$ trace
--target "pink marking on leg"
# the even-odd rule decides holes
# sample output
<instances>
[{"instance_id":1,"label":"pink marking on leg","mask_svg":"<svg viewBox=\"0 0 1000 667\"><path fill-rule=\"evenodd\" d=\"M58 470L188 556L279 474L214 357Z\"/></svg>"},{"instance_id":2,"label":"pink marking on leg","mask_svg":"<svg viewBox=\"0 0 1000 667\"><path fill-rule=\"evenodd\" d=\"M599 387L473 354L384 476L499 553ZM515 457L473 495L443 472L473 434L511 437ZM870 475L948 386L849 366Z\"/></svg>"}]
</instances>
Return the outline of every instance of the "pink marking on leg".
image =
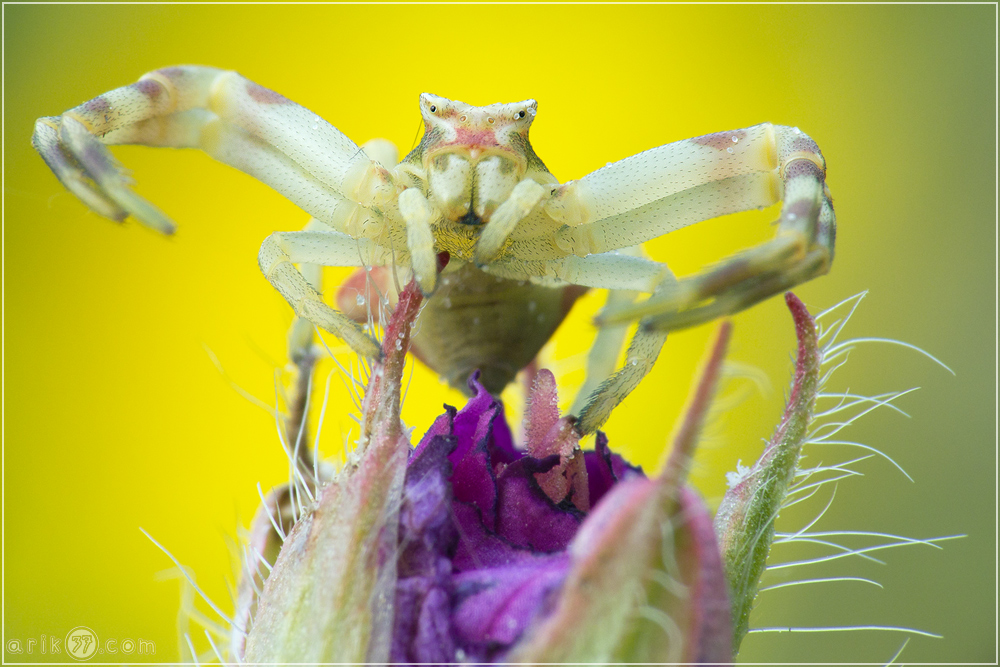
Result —
<instances>
[{"instance_id":1,"label":"pink marking on leg","mask_svg":"<svg viewBox=\"0 0 1000 667\"><path fill-rule=\"evenodd\" d=\"M801 134L790 141L788 148L789 153L802 152L814 153L818 155L820 154L820 150L817 144L812 139L805 135Z\"/></svg>"},{"instance_id":2,"label":"pink marking on leg","mask_svg":"<svg viewBox=\"0 0 1000 667\"><path fill-rule=\"evenodd\" d=\"M82 105L82 112L89 114L100 115L105 113L111 109L110 104L104 96L100 96L90 100Z\"/></svg>"},{"instance_id":3,"label":"pink marking on leg","mask_svg":"<svg viewBox=\"0 0 1000 667\"><path fill-rule=\"evenodd\" d=\"M802 224L813 221L818 210L818 203L810 199L799 199L790 203L783 209L782 214L783 221Z\"/></svg>"},{"instance_id":4,"label":"pink marking on leg","mask_svg":"<svg viewBox=\"0 0 1000 667\"><path fill-rule=\"evenodd\" d=\"M785 166L783 173L783 177L786 182L798 177L805 176L811 177L822 183L825 175L823 171L820 167L810 160L805 158L794 159Z\"/></svg>"},{"instance_id":5,"label":"pink marking on leg","mask_svg":"<svg viewBox=\"0 0 1000 667\"><path fill-rule=\"evenodd\" d=\"M736 131L714 133L691 139L694 143L711 147L721 151L732 147L742 140L746 138L747 133L741 129Z\"/></svg>"},{"instance_id":6,"label":"pink marking on leg","mask_svg":"<svg viewBox=\"0 0 1000 667\"><path fill-rule=\"evenodd\" d=\"M168 79L177 79L182 78L185 74L185 67L174 66L176 67L170 67L158 69L154 73L162 76Z\"/></svg>"},{"instance_id":7,"label":"pink marking on leg","mask_svg":"<svg viewBox=\"0 0 1000 667\"><path fill-rule=\"evenodd\" d=\"M288 104L292 102L278 93L273 91L253 82L248 81L246 86L247 91L251 98L260 103L265 104Z\"/></svg>"},{"instance_id":8,"label":"pink marking on leg","mask_svg":"<svg viewBox=\"0 0 1000 667\"><path fill-rule=\"evenodd\" d=\"M136 89L142 93L152 101L156 101L163 91L162 85L152 79L145 79L131 85Z\"/></svg>"}]
</instances>

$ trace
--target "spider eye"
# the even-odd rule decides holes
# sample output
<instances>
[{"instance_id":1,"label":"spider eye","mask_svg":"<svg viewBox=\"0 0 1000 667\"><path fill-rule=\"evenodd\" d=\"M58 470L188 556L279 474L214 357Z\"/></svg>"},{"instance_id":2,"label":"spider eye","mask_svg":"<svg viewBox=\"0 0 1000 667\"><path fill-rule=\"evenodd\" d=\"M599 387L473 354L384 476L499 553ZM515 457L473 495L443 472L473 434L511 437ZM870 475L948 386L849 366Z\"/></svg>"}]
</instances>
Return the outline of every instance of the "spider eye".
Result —
<instances>
[{"instance_id":1,"label":"spider eye","mask_svg":"<svg viewBox=\"0 0 1000 667\"><path fill-rule=\"evenodd\" d=\"M522 110L518 112L518 118L524 118L526 114L527 113L523 110Z\"/></svg>"},{"instance_id":2,"label":"spider eye","mask_svg":"<svg viewBox=\"0 0 1000 667\"><path fill-rule=\"evenodd\" d=\"M431 105L430 108L431 113L436 112L437 109L435 105Z\"/></svg>"}]
</instances>

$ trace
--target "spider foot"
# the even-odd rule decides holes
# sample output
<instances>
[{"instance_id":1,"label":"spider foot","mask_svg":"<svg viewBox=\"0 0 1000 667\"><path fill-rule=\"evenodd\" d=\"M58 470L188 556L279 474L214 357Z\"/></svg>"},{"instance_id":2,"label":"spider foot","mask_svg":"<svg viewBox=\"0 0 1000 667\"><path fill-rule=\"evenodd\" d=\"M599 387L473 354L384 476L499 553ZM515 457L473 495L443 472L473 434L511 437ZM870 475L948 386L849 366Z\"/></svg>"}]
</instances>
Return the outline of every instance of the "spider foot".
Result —
<instances>
[{"instance_id":1,"label":"spider foot","mask_svg":"<svg viewBox=\"0 0 1000 667\"><path fill-rule=\"evenodd\" d=\"M96 213L121 223L130 214L145 226L165 234L172 234L176 226L164 213L134 192L131 187L134 183L128 172L84 123L65 114L62 118L42 118L37 122L33 143L42 157L66 187L79 197Z\"/></svg>"}]
</instances>

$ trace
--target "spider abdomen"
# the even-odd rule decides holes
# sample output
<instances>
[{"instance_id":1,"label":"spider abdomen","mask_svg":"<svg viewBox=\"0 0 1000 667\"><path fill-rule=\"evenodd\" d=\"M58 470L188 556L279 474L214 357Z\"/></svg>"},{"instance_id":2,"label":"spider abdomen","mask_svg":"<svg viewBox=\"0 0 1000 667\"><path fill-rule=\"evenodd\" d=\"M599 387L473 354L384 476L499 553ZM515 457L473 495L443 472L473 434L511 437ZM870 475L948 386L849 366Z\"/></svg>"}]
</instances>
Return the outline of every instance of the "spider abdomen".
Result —
<instances>
[{"instance_id":1,"label":"spider abdomen","mask_svg":"<svg viewBox=\"0 0 1000 667\"><path fill-rule=\"evenodd\" d=\"M552 288L526 282L501 279L483 272L471 264L463 264L459 269L442 275L440 287L427 302L416 324L412 347L415 354L455 388L467 392L466 380L475 369L481 371L480 380L490 393L498 394L513 380L518 372L530 363L553 334L577 298L587 290L576 286Z\"/></svg>"}]
</instances>

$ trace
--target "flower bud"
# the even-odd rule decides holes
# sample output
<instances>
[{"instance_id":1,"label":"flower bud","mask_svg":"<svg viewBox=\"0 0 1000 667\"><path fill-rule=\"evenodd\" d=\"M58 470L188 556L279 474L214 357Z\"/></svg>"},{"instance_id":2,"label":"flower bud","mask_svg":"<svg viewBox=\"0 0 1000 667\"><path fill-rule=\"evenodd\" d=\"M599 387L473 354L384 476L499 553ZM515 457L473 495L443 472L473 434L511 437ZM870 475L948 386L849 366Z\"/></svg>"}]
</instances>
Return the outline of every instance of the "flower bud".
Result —
<instances>
[{"instance_id":1,"label":"flower bud","mask_svg":"<svg viewBox=\"0 0 1000 667\"><path fill-rule=\"evenodd\" d=\"M800 301L788 295L801 343L795 383L784 419L760 461L730 489L715 520L685 479L720 373L732 325L721 326L661 474L651 479L610 451L606 436L598 431L594 451L581 451L574 418L558 416L555 378L546 370L537 374L526 409L523 447L516 446L500 401L488 393L475 373L468 381L471 398L460 411L448 406L415 447L411 447L399 418L400 385L410 329L421 299L413 282L402 293L385 331L384 360L375 367L363 403L361 452L331 481L318 490L315 504L290 529L258 601L253 593L259 586L241 583L237 618L248 619L257 610L246 643L246 661L277 663L304 662L445 663L460 662L729 662L746 629L746 621L773 532L772 521L793 473L815 398L819 360L814 324ZM265 525L266 507L251 529L251 545L266 551L284 527ZM275 506L287 501L288 489L279 489L265 502Z\"/></svg>"},{"instance_id":2,"label":"flower bud","mask_svg":"<svg viewBox=\"0 0 1000 667\"><path fill-rule=\"evenodd\" d=\"M753 466L730 479L730 486L717 512L715 526L722 552L733 601L734 645L737 649L748 630L750 613L774 535L774 523L796 469L802 445L805 440L815 405L822 354L818 345L816 325L803 303L789 291L786 301L794 319L799 346L792 390L780 423L760 458Z\"/></svg>"}]
</instances>

